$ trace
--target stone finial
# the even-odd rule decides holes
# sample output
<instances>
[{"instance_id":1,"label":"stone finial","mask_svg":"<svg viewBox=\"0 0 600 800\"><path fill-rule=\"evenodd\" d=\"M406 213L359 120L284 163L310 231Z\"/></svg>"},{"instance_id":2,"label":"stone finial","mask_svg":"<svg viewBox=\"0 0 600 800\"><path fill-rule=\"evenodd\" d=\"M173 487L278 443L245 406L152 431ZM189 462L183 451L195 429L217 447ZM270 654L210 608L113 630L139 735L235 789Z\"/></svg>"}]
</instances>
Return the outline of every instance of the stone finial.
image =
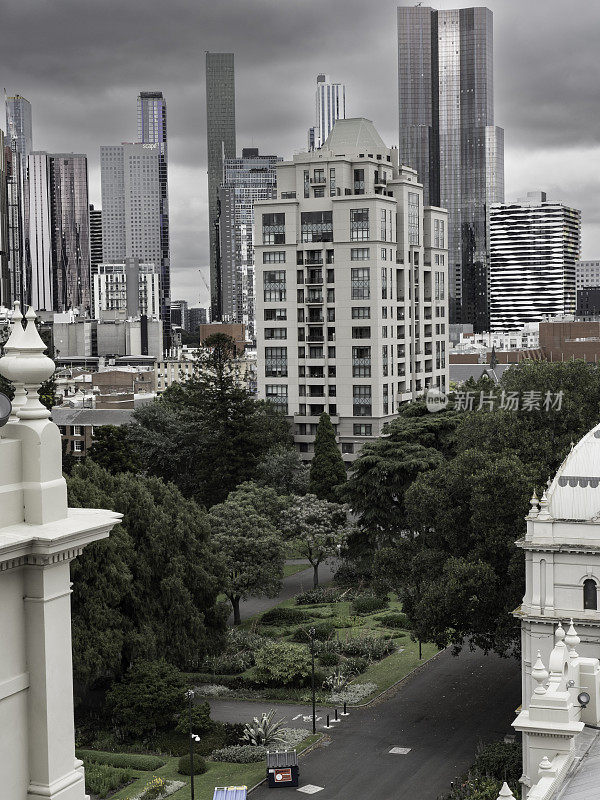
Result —
<instances>
[{"instance_id":1,"label":"stone finial","mask_svg":"<svg viewBox=\"0 0 600 800\"><path fill-rule=\"evenodd\" d=\"M46 347L37 330L35 323L36 315L31 305L25 316L27 324L20 342L19 352L15 355L15 359L12 366L13 380L23 384L27 392L26 403L18 409L17 416L22 420L47 419L51 413L40 403L38 391L43 381L49 378L54 372L55 366L53 361L44 354Z\"/></svg>"},{"instance_id":2,"label":"stone finial","mask_svg":"<svg viewBox=\"0 0 600 800\"><path fill-rule=\"evenodd\" d=\"M514 795L505 781L500 790L497 800L515 800Z\"/></svg>"},{"instance_id":3,"label":"stone finial","mask_svg":"<svg viewBox=\"0 0 600 800\"><path fill-rule=\"evenodd\" d=\"M23 384L14 378L12 372L20 353L21 348L23 344L25 332L22 323L23 315L21 314L19 301L15 301L12 317L11 333L7 341L4 346L4 355L0 360L0 373L6 378L13 383L14 395L12 402L12 410L8 421L13 422L18 421L17 411L26 403L26 392Z\"/></svg>"},{"instance_id":4,"label":"stone finial","mask_svg":"<svg viewBox=\"0 0 600 800\"><path fill-rule=\"evenodd\" d=\"M539 501L535 489L534 490L530 502L531 507L527 519L534 519L538 517L539 511Z\"/></svg>"},{"instance_id":5,"label":"stone finial","mask_svg":"<svg viewBox=\"0 0 600 800\"><path fill-rule=\"evenodd\" d=\"M537 658L532 670L532 676L537 683L534 693L539 695L541 694L545 694L546 690L543 684L549 678L549 674L545 667L541 658L541 653L538 649Z\"/></svg>"},{"instance_id":6,"label":"stone finial","mask_svg":"<svg viewBox=\"0 0 600 800\"><path fill-rule=\"evenodd\" d=\"M546 755L544 755L539 765L539 773L543 776L543 773L553 769L553 765Z\"/></svg>"},{"instance_id":7,"label":"stone finial","mask_svg":"<svg viewBox=\"0 0 600 800\"><path fill-rule=\"evenodd\" d=\"M555 631L555 643L558 644L564 640L566 636L566 635L561 622L559 622L557 627Z\"/></svg>"},{"instance_id":8,"label":"stone finial","mask_svg":"<svg viewBox=\"0 0 600 800\"><path fill-rule=\"evenodd\" d=\"M573 619L571 619L569 628L565 637L565 642L569 649L570 658L577 658L578 656L576 649L580 642L580 638L577 634L575 627L574 629Z\"/></svg>"},{"instance_id":9,"label":"stone finial","mask_svg":"<svg viewBox=\"0 0 600 800\"><path fill-rule=\"evenodd\" d=\"M540 509L537 518L539 520L550 520L551 518L549 511L549 505L550 505L546 490L544 490L539 504Z\"/></svg>"}]
</instances>

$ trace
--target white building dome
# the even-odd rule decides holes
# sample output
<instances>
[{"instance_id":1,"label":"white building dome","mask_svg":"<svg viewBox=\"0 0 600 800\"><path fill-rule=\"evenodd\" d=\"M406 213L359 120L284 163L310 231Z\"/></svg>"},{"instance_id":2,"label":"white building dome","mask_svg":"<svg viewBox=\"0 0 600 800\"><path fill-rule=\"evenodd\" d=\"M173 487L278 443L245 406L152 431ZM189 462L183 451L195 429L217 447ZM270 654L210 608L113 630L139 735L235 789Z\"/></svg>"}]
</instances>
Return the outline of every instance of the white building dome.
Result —
<instances>
[{"instance_id":1,"label":"white building dome","mask_svg":"<svg viewBox=\"0 0 600 800\"><path fill-rule=\"evenodd\" d=\"M572 449L559 468L547 492L548 512L554 520L600 521L600 423L587 433Z\"/></svg>"}]
</instances>

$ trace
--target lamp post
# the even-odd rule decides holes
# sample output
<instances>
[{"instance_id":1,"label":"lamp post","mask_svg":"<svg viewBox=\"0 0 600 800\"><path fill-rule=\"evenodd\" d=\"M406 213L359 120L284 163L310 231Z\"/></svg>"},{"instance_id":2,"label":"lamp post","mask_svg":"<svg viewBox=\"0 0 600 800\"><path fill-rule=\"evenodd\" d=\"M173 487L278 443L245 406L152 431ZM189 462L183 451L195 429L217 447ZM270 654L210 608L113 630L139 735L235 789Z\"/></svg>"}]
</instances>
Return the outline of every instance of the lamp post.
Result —
<instances>
[{"instance_id":1,"label":"lamp post","mask_svg":"<svg viewBox=\"0 0 600 800\"><path fill-rule=\"evenodd\" d=\"M315 668L314 645L315 628L312 627L307 631L310 639L311 663L311 683L312 705L312 730L314 735L316 732L316 711L315 688Z\"/></svg>"},{"instance_id":2,"label":"lamp post","mask_svg":"<svg viewBox=\"0 0 600 800\"><path fill-rule=\"evenodd\" d=\"M194 738L192 730L192 711L194 692L190 689L185 694L185 696L188 701L189 723L190 760L191 788L191 800L195 800L194 787Z\"/></svg>"}]
</instances>

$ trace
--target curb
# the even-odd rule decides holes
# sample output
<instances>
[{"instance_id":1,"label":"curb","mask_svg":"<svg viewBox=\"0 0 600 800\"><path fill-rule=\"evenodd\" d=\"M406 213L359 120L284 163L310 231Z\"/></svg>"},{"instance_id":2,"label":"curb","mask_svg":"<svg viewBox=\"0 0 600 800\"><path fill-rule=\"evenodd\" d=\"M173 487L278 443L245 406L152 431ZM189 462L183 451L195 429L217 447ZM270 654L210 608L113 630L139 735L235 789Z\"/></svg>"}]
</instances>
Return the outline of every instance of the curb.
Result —
<instances>
[{"instance_id":1,"label":"curb","mask_svg":"<svg viewBox=\"0 0 600 800\"><path fill-rule=\"evenodd\" d=\"M415 667L403 677L382 691L368 702L356 705L348 706L348 708L356 709L367 708L374 704L381 699L387 694L407 680L417 672L422 669L448 649L449 648L444 648L433 655Z\"/></svg>"},{"instance_id":2,"label":"curb","mask_svg":"<svg viewBox=\"0 0 600 800\"><path fill-rule=\"evenodd\" d=\"M299 759L300 758L309 753L318 746L326 738L326 734L320 733L318 739L305 749L298 754ZM266 783L267 779L266 777L247 790L248 795L260 786Z\"/></svg>"}]
</instances>

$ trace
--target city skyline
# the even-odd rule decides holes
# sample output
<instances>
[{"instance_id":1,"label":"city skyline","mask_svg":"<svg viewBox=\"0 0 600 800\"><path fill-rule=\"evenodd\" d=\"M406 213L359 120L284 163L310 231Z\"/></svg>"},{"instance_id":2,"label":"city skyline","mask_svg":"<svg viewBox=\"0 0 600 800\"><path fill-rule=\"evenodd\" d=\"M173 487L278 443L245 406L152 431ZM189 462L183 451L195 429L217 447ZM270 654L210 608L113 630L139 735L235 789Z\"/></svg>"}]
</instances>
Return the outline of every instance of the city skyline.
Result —
<instances>
[{"instance_id":1,"label":"city skyline","mask_svg":"<svg viewBox=\"0 0 600 800\"><path fill-rule=\"evenodd\" d=\"M258 146L261 152L275 152L286 158L305 146L306 120L312 118L315 74L326 71L349 88L347 115L370 117L386 141L397 142L397 113L392 99L397 93L396 39L394 32L397 2L378 3L376 14L354 1L335 2L312 5L313 26L335 13L342 46L327 45L322 36L309 36L306 9L264 1L241 8L225 1L214 14L176 2L169 34L170 51L166 60L155 66L148 55L164 33L159 23L159 6L147 5L143 21L133 9L124 15L117 36L101 36L112 15L91 8L84 35L66 37L58 23L72 5L62 1L52 15L43 13L37 30L45 30L44 37L30 46L43 55L29 60L26 70L18 57L19 33L26 30L28 13L9 1L0 38L0 76L10 95L20 93L32 103L36 148L54 152L87 152L90 170L90 202L100 205L99 145L136 139L135 99L141 89L159 88L169 102L172 296L207 305L208 296L196 268L208 266L204 61L202 50L235 52L237 72L236 116L238 147ZM495 117L506 130L506 200L510 200L532 188L545 187L550 197L582 209L582 258L596 258L600 249L600 183L596 180L599 149L594 113L598 95L594 83L595 52L592 38L599 12L593 5L581 1L566 18L563 5L552 1L530 3L494 0L485 5L495 13ZM439 10L473 5L466 2L435 3ZM85 44L94 30L94 52ZM381 35L382 23L390 30Z\"/></svg>"}]
</instances>

